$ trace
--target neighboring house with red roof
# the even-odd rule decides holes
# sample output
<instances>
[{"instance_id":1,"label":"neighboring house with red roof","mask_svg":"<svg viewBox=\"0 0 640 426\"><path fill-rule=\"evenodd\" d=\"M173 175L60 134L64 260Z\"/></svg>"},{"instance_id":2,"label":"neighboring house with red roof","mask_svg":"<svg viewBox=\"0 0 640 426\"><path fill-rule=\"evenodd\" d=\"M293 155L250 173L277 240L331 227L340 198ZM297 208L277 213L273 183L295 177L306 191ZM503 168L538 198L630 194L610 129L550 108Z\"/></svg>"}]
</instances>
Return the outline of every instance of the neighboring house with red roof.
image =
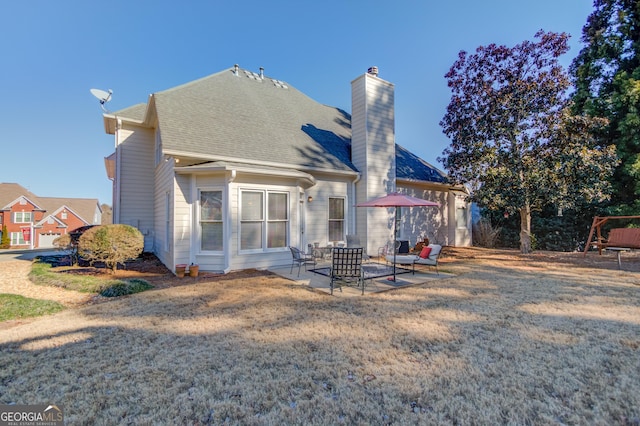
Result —
<instances>
[{"instance_id":1,"label":"neighboring house with red roof","mask_svg":"<svg viewBox=\"0 0 640 426\"><path fill-rule=\"evenodd\" d=\"M412 245L424 237L445 245L468 246L471 242L471 215L464 188L452 186L444 173L395 142L394 85L378 77L376 67L352 81L352 115L337 108L319 104L285 82L237 66L171 89L151 94L146 102L104 116L105 131L115 136L115 152L105 160L108 177L113 181L113 222L137 226L145 236L145 250L154 252L170 270L177 264L199 263L201 270L223 272L247 268L261 268L290 264L291 256L288 246L305 247L317 241L322 247L331 242L345 241L348 234L357 234L369 253L373 254L393 236L393 210L354 207L357 203L395 191L438 202L442 207L403 209L398 236Z\"/></svg>"},{"instance_id":2,"label":"neighboring house with red roof","mask_svg":"<svg viewBox=\"0 0 640 426\"><path fill-rule=\"evenodd\" d=\"M37 196L17 183L0 183L0 219L1 225L5 225L10 238L10 248L16 249L48 248L53 247L53 240L79 227L94 224L100 224L102 211L98 199L64 198L42 197Z\"/></svg>"}]
</instances>

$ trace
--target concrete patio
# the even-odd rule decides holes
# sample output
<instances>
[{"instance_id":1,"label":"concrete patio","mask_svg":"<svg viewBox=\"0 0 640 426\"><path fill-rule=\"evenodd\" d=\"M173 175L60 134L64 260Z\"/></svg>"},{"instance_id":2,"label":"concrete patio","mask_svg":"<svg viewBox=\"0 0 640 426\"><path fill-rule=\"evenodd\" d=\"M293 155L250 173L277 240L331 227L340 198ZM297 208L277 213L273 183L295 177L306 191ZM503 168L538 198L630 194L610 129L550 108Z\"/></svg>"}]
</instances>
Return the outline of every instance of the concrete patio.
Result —
<instances>
[{"instance_id":1,"label":"concrete patio","mask_svg":"<svg viewBox=\"0 0 640 426\"><path fill-rule=\"evenodd\" d=\"M423 267L414 273L405 273L397 274L395 282L389 279L388 275L368 280L366 280L364 295L392 290L424 283L453 276L452 274L440 272L438 275L434 269L428 269ZM315 267L307 266L307 271L302 266L298 277L298 269L297 265L293 267L293 271L291 273L291 266L270 268L269 271L299 284L308 286L314 290L330 294L330 277L312 272L311 269L327 268L331 266L331 262L323 261L318 263ZM335 288L333 295L339 297L345 297L362 296L362 291L360 287L342 286L342 292L339 288Z\"/></svg>"}]
</instances>

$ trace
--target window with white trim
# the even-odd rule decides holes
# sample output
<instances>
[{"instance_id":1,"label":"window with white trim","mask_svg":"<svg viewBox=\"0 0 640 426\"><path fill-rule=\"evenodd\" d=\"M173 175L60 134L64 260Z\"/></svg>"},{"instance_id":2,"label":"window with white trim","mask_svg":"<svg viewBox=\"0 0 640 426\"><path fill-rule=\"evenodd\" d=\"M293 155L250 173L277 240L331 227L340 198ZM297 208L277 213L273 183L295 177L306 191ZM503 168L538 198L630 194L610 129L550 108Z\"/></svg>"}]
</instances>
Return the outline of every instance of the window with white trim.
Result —
<instances>
[{"instance_id":1,"label":"window with white trim","mask_svg":"<svg viewBox=\"0 0 640 426\"><path fill-rule=\"evenodd\" d=\"M240 246L240 250L261 250L283 248L288 246L289 222L289 208L288 193L284 192L270 191L244 190L241 194Z\"/></svg>"},{"instance_id":2,"label":"window with white trim","mask_svg":"<svg viewBox=\"0 0 640 426\"><path fill-rule=\"evenodd\" d=\"M32 220L32 212L14 212L13 215L13 223L30 223Z\"/></svg>"},{"instance_id":3,"label":"window with white trim","mask_svg":"<svg viewBox=\"0 0 640 426\"><path fill-rule=\"evenodd\" d=\"M24 240L23 233L21 232L11 232L10 235L11 244L12 246L17 245L24 245L29 244Z\"/></svg>"},{"instance_id":4,"label":"window with white trim","mask_svg":"<svg viewBox=\"0 0 640 426\"><path fill-rule=\"evenodd\" d=\"M288 227L289 223L288 218L289 214L288 203L288 198L286 193L269 192L268 195L267 236L267 248L282 248L287 247L288 235Z\"/></svg>"},{"instance_id":5,"label":"window with white trim","mask_svg":"<svg viewBox=\"0 0 640 426\"><path fill-rule=\"evenodd\" d=\"M199 214L201 251L223 251L223 211L222 190L201 190L199 199L200 205L200 216Z\"/></svg>"},{"instance_id":6,"label":"window with white trim","mask_svg":"<svg viewBox=\"0 0 640 426\"><path fill-rule=\"evenodd\" d=\"M463 206L458 206L456 209L456 224L457 228L466 228L467 226L467 209Z\"/></svg>"},{"instance_id":7,"label":"window with white trim","mask_svg":"<svg viewBox=\"0 0 640 426\"><path fill-rule=\"evenodd\" d=\"M328 232L328 241L343 241L345 238L345 198L335 198L329 197Z\"/></svg>"}]
</instances>

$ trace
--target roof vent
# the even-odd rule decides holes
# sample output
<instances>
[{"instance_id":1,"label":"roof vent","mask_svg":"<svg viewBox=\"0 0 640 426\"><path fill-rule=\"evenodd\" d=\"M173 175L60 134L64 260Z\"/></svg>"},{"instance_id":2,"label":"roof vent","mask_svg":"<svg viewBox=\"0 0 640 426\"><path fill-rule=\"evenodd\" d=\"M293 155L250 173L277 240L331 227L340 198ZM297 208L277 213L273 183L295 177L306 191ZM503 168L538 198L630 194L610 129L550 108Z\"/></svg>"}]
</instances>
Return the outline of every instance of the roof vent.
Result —
<instances>
[{"instance_id":1,"label":"roof vent","mask_svg":"<svg viewBox=\"0 0 640 426\"><path fill-rule=\"evenodd\" d=\"M264 79L264 69L265 68L261 67L259 68L260 72L259 74L261 79Z\"/></svg>"},{"instance_id":2,"label":"roof vent","mask_svg":"<svg viewBox=\"0 0 640 426\"><path fill-rule=\"evenodd\" d=\"M234 75L238 76L239 74L239 66L240 65L236 64L234 66Z\"/></svg>"},{"instance_id":3,"label":"roof vent","mask_svg":"<svg viewBox=\"0 0 640 426\"><path fill-rule=\"evenodd\" d=\"M377 66L373 66L369 68L368 69L367 73L376 76L378 76L378 68Z\"/></svg>"}]
</instances>

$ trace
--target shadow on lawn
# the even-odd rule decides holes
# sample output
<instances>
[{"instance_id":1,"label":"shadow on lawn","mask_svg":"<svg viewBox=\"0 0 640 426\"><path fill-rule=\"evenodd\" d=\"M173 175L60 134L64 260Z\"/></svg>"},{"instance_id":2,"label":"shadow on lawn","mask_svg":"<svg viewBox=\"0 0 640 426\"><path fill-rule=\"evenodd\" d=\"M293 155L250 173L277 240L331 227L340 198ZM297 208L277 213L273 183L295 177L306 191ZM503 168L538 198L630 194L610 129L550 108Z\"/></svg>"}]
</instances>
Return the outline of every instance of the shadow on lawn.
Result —
<instances>
[{"instance_id":1,"label":"shadow on lawn","mask_svg":"<svg viewBox=\"0 0 640 426\"><path fill-rule=\"evenodd\" d=\"M30 403L43 400L63 404L69 423L93 423L115 418L114 423L162 422L195 423L347 423L472 423L615 423L638 416L640 388L640 324L640 295L636 273L555 267L541 268L524 264L497 266L477 264L467 266L469 273L387 293L357 298L331 298L267 273L197 279L197 283L151 291L65 313L8 330L12 334L0 338L0 362L7 367L0 371L0 403Z\"/></svg>"}]
</instances>

